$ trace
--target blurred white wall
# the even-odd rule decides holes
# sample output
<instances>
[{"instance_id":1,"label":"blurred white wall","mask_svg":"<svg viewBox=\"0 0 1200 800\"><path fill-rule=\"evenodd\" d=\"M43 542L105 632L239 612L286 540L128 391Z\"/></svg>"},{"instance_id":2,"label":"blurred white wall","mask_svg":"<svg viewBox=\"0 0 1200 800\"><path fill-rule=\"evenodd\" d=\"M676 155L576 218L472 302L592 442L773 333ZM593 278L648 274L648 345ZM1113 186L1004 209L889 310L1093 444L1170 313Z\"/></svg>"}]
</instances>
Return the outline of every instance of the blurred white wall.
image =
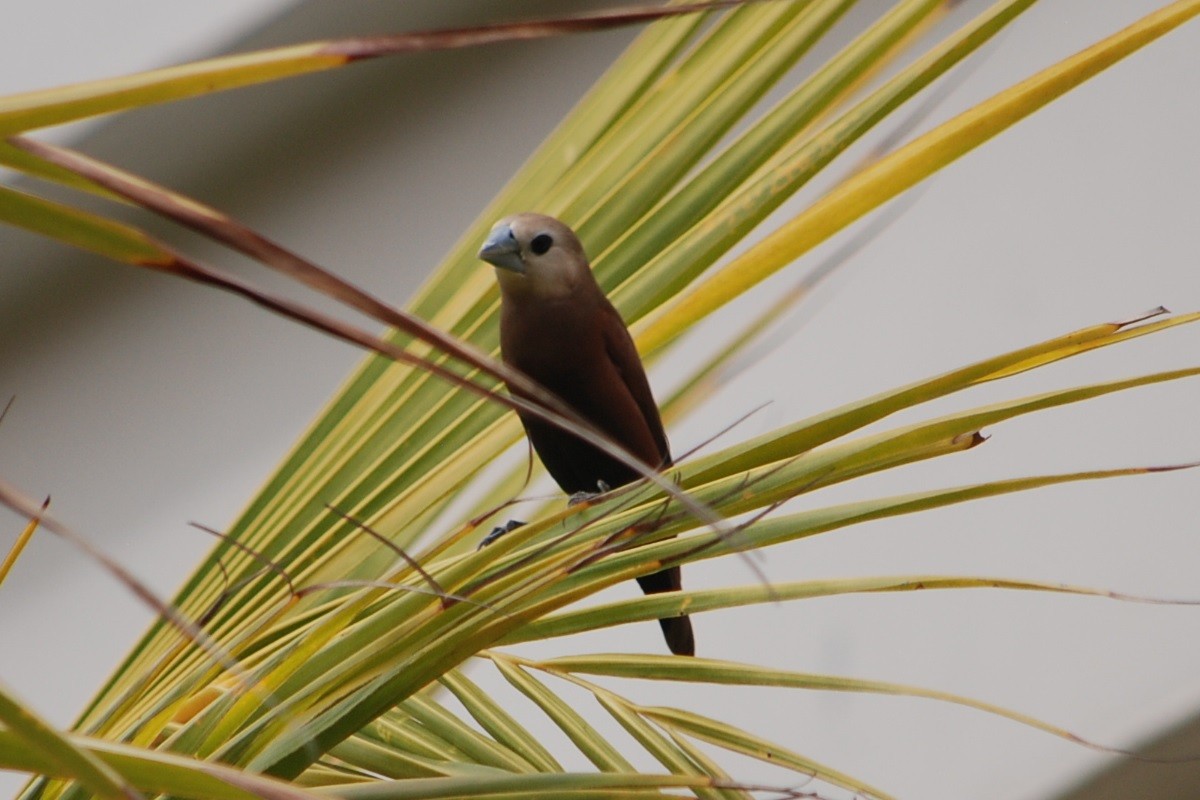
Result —
<instances>
[{"instance_id":1,"label":"blurred white wall","mask_svg":"<svg viewBox=\"0 0 1200 800\"><path fill-rule=\"evenodd\" d=\"M1200 308L1198 257L1200 25L1192 24L1129 59L942 173L909 211L820 293L805 321L772 356L671 435L683 451L766 399L772 403L733 434L743 437L852 399L1095 322L1127 317L1161 303L1181 312ZM39 496L50 492L57 516L89 536L164 594L170 594L211 543L184 523L227 524L359 357L353 350L210 290L116 266L9 229L0 231L0 398L17 397L0 430L0 476ZM308 256L389 298L404 299L478 210L630 37L621 33L401 58L125 115L85 129L79 147L223 208ZM1200 707L1197 610L988 591L836 599L710 614L696 620L701 653L798 669L919 684L1001 703L1105 743L1126 747L1191 717ZM1055 488L860 527L767 552L765 568L773 579L903 573L985 574L1076 583L1147 595L1198 599L1197 472ZM746 690L726 693L717 713L906 798L1045 797L1113 760L1003 720L922 700ZM187 9L146 2L96 4L58 0L23 7L21 24L0 29L1 90L16 91L217 53L336 35L444 25L563 5L555 2L392 2L212 4ZM0 679L58 724L67 724L148 622L149 613L82 556L43 532L0 592ZM809 505L1040 472L1190 461L1200 458L1200 383L1191 382L1135 392L1001 426L984 448L815 495ZM1059 0L1026 13L936 114L940 120L1130 22L1160 3ZM935 405L928 414L1069 385L1196 363L1200 332L1183 330L1129 344ZM751 582L746 567L732 560L688 569L690 587ZM656 625L586 638L593 649L660 648ZM1169 797L1172 768L1163 767L1138 784L1142 797ZM687 704L692 689L633 688L647 702ZM169 235L225 266L243 266L184 235ZM0 514L0 551L22 523ZM720 323L688 341L694 351L715 339ZM678 358L653 378L660 387L681 369ZM736 317L773 290L777 282L728 313ZM864 1L847 27L884 5ZM20 778L0 774L0 789L16 789Z\"/></svg>"}]
</instances>

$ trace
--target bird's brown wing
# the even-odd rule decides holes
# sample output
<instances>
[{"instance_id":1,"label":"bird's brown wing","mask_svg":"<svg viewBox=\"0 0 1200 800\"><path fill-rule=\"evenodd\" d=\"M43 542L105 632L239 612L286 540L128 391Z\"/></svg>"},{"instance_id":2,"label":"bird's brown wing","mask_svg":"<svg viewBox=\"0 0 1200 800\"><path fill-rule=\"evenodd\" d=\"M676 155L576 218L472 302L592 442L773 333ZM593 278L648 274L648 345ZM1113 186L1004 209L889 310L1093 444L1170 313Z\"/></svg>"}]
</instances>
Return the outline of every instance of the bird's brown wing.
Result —
<instances>
[{"instance_id":1,"label":"bird's brown wing","mask_svg":"<svg viewBox=\"0 0 1200 800\"><path fill-rule=\"evenodd\" d=\"M606 301L599 315L605 350L646 422L659 451L660 461L656 466L663 467L671 464L669 446L658 408L650 388L641 360L634 343L621 317L614 307Z\"/></svg>"}]
</instances>

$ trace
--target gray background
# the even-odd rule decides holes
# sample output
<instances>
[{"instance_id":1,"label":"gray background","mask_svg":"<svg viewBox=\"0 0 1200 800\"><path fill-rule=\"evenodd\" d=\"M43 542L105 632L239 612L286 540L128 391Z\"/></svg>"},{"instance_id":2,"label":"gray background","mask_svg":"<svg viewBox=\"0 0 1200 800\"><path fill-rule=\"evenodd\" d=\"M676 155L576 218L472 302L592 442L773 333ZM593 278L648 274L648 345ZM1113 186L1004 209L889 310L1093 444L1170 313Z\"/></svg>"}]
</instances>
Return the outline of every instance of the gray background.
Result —
<instances>
[{"instance_id":1,"label":"gray background","mask_svg":"<svg viewBox=\"0 0 1200 800\"><path fill-rule=\"evenodd\" d=\"M1161 303L1181 312L1200 308L1196 229L1200 198L1200 116L1196 96L1200 27L1192 24L1129 59L938 175L906 214L819 293L773 354L670 435L681 452L766 399L772 403L733 434L744 437L849 400L1089 324L1127 317ZM18 398L0 430L0 475L34 495L53 494L55 512L164 594L170 594L211 543L184 523L227 524L360 356L352 349L203 288L105 263L13 230L1 229L0 251L0 395ZM403 300L503 181L628 40L628 32L398 59L136 113L54 135L232 212L270 235L386 297ZM1097 741L1126 748L1188 721L1200 707L1197 609L990 591L831 599L705 615L696 622L701 653L796 669L913 683L969 695L1027 712ZM865 526L770 551L762 566L774 580L918 572L995 575L1083 584L1146 595L1197 599L1197 473L1182 472L1044 490ZM775 738L792 748L908 798L1049 797L1114 759L980 713L921 700L748 689L706 694L694 707ZM551 2L288 2L182 4L56 0L10 8L0 36L0 89L7 93L182 61L205 54L345 34L454 24L564 5ZM0 592L0 679L55 723L67 724L148 622L150 613L85 558L48 534L40 534ZM1181 462L1200 458L1195 381L1143 390L1003 425L984 448L813 495L811 505L1039 472ZM1136 19L1159 3L1054 0L1029 11L938 110L933 124ZM898 424L962 407L1091 381L1195 364L1200 331L1179 330L981 389L894 421ZM660 393L735 320L820 258L819 251L696 334L651 378ZM543 655L573 649L660 651L655 625L530 648ZM1192 796L1177 768L1152 767L1126 791L1145 797ZM752 582L745 566L730 560L688 569L690 588ZM626 687L645 702L688 706L696 688ZM231 268L243 264L177 235L194 252ZM0 514L0 549L6 549L22 523ZM850 30L886 4L863 2L841 30ZM735 763L737 776L771 779L758 765ZM0 789L16 789L21 778L4 774Z\"/></svg>"}]
</instances>

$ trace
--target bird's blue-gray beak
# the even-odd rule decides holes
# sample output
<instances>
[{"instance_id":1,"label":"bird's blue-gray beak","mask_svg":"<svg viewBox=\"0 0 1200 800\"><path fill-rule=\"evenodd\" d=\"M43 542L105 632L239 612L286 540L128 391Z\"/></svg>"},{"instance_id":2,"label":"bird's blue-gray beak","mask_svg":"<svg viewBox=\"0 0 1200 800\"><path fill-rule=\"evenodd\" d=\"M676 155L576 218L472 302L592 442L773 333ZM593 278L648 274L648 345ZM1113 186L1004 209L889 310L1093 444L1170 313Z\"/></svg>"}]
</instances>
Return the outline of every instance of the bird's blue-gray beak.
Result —
<instances>
[{"instance_id":1,"label":"bird's blue-gray beak","mask_svg":"<svg viewBox=\"0 0 1200 800\"><path fill-rule=\"evenodd\" d=\"M520 256L520 247L513 232L508 224L500 223L493 228L478 254L479 258L499 268L510 270L519 273L525 273L525 265Z\"/></svg>"}]
</instances>

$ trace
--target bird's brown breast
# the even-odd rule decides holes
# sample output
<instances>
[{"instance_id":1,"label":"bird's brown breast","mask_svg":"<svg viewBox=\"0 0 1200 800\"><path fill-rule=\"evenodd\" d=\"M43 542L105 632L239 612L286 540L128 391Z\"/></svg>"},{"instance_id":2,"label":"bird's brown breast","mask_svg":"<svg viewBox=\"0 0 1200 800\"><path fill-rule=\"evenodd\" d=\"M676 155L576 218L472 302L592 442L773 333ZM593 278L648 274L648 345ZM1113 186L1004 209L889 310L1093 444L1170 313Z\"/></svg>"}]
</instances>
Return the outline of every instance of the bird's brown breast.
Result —
<instances>
[{"instance_id":1,"label":"bird's brown breast","mask_svg":"<svg viewBox=\"0 0 1200 800\"><path fill-rule=\"evenodd\" d=\"M563 400L579 414L649 466L658 468L669 460L664 437L656 437L654 430L662 430L652 398L648 402L655 419L649 420L622 372L631 366L617 364L607 338L615 335L629 338L623 324L597 290L595 298L571 298L570 302L521 303L507 299L502 312L501 339L503 358ZM599 481L613 489L639 477L635 471L577 437L533 417L522 415L522 421L537 453L556 482L568 493L597 491ZM632 365L645 382L640 361ZM610 330L614 323L620 326L619 331Z\"/></svg>"}]
</instances>

